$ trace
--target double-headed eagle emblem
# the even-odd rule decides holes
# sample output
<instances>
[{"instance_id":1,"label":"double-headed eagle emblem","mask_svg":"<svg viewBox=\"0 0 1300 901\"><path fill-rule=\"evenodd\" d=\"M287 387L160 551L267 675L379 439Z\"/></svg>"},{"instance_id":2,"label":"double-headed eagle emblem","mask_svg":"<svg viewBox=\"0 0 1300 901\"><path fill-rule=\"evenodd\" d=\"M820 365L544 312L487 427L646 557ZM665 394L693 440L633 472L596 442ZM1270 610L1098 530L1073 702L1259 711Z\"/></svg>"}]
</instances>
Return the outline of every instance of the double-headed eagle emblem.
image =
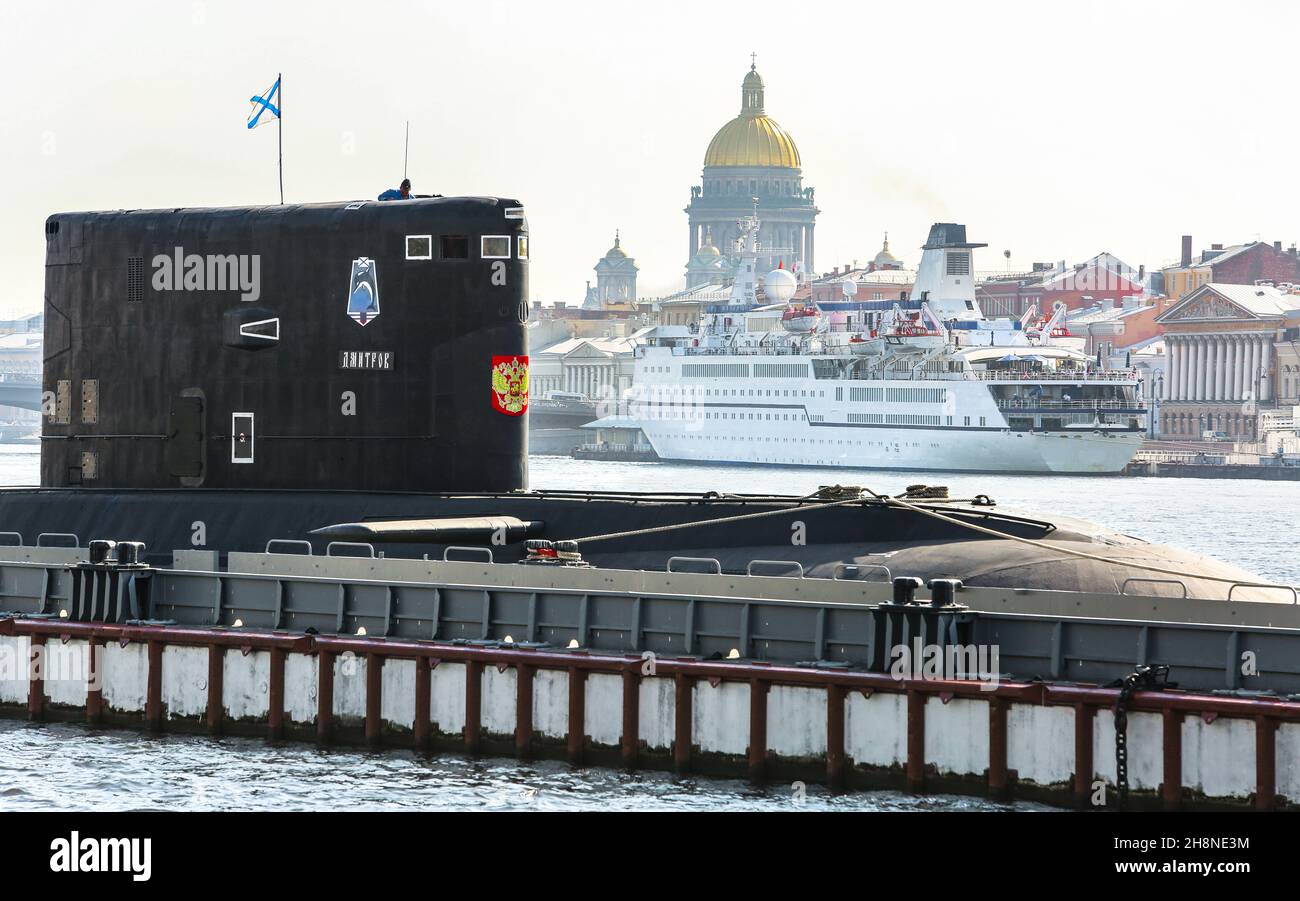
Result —
<instances>
[{"instance_id":1,"label":"double-headed eagle emblem","mask_svg":"<svg viewBox=\"0 0 1300 901\"><path fill-rule=\"evenodd\" d=\"M527 410L529 381L528 356L492 357L492 400L494 408L504 414L517 416L522 414Z\"/></svg>"}]
</instances>

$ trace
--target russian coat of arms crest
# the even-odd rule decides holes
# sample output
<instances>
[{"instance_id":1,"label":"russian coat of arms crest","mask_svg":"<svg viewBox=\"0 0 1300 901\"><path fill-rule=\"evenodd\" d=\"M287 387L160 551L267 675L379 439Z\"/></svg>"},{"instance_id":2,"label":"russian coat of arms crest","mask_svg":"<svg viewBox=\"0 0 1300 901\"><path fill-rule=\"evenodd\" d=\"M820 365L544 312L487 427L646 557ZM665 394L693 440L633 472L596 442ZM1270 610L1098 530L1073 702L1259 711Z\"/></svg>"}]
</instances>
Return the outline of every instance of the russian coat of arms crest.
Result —
<instances>
[{"instance_id":1,"label":"russian coat of arms crest","mask_svg":"<svg viewBox=\"0 0 1300 901\"><path fill-rule=\"evenodd\" d=\"M491 386L493 407L499 412L507 415L518 416L526 412L528 405L528 391L529 385L528 356L493 356L492 361Z\"/></svg>"}]
</instances>

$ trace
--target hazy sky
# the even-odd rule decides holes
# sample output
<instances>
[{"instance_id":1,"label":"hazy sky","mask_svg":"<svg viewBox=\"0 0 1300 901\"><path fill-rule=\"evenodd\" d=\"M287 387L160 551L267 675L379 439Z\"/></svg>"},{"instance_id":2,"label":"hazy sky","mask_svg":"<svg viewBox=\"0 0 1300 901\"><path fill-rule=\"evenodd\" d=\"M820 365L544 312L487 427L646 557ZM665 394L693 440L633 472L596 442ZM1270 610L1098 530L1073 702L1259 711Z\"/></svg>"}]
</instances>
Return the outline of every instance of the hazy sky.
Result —
<instances>
[{"instance_id":1,"label":"hazy sky","mask_svg":"<svg viewBox=\"0 0 1300 901\"><path fill-rule=\"evenodd\" d=\"M524 200L532 234L532 298L576 302L617 227L641 269L639 294L652 297L684 286L687 205L712 133L739 111L741 80L754 50L767 87L767 111L794 136L803 157L805 183L818 189L817 269L871 258L888 228L894 250L913 266L932 220L965 221L972 239L990 243L976 268L1026 267L1035 260L1083 259L1103 249L1151 267L1176 257L1183 232L1197 243L1300 239L1300 169L1294 53L1300 7L1291 3L764 3L413 3L115 2L6 2L0 10L0 160L0 261L7 276L0 314L39 310L43 288L43 219L52 211L276 202L276 125L246 131L248 99L284 71L286 200L371 199L401 178L404 121L411 120L411 175L417 192L493 194Z\"/></svg>"}]
</instances>

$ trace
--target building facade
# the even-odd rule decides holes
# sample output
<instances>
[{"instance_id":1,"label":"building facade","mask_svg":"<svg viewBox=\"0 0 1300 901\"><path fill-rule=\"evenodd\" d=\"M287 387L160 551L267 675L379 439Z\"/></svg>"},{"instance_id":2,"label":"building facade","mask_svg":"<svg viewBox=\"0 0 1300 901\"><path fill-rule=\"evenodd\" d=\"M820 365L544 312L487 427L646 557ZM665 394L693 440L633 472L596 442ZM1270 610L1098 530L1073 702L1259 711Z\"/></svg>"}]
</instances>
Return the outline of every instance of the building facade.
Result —
<instances>
[{"instance_id":1,"label":"building facade","mask_svg":"<svg viewBox=\"0 0 1300 901\"><path fill-rule=\"evenodd\" d=\"M1172 298L1180 298L1208 283L1253 285L1261 280L1279 284L1300 282L1300 257L1295 246L1283 251L1281 242L1268 243L1260 241L1226 247L1216 243L1196 257L1192 254L1193 236L1184 235L1182 239L1180 262L1175 266L1167 266L1163 270L1164 293Z\"/></svg>"},{"instance_id":2,"label":"building facade","mask_svg":"<svg viewBox=\"0 0 1300 901\"><path fill-rule=\"evenodd\" d=\"M580 394L587 400L615 403L631 388L634 368L634 348L644 342L648 328L624 333L568 337L532 352L530 360L530 390L533 396L542 398L552 391Z\"/></svg>"},{"instance_id":3,"label":"building facade","mask_svg":"<svg viewBox=\"0 0 1300 901\"><path fill-rule=\"evenodd\" d=\"M757 212L761 221L758 271L767 272L781 264L810 273L814 271L814 224L818 211L814 202L814 188L804 186L801 159L793 138L765 112L765 84L753 64L742 83L742 102L739 114L716 133L706 150L701 184L691 188L691 202L685 209L689 223L687 263L688 288L709 282L712 277L698 257L701 250L712 246L725 258L733 252L739 234L738 221Z\"/></svg>"},{"instance_id":4,"label":"building facade","mask_svg":"<svg viewBox=\"0 0 1300 901\"><path fill-rule=\"evenodd\" d=\"M977 288L977 298L986 316L1019 318L1032 306L1037 305L1040 314L1050 316L1056 303L1061 302L1071 311L1081 310L1100 304L1117 304L1129 297L1139 297L1148 293L1143 283L1145 272L1140 266L1136 271L1111 253L1104 252L1076 265L1034 263L1032 272L1006 275L990 275L982 280Z\"/></svg>"},{"instance_id":5,"label":"building facade","mask_svg":"<svg viewBox=\"0 0 1300 901\"><path fill-rule=\"evenodd\" d=\"M1258 412L1277 406L1277 346L1300 325L1300 295L1285 293L1269 285L1208 284L1193 289L1156 320L1164 327L1168 357L1160 415L1160 437L1196 441L1207 431L1223 432L1238 440L1254 440L1258 433Z\"/></svg>"}]
</instances>

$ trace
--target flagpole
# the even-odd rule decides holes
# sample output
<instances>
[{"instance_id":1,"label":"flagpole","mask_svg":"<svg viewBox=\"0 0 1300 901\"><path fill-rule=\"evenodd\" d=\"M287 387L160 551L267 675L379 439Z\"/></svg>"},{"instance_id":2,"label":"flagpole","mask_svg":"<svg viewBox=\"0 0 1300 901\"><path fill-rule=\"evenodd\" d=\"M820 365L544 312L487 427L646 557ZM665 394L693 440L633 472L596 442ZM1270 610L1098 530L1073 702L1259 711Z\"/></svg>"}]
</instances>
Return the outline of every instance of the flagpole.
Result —
<instances>
[{"instance_id":1,"label":"flagpole","mask_svg":"<svg viewBox=\"0 0 1300 901\"><path fill-rule=\"evenodd\" d=\"M409 120L406 121L406 132L404 156L404 163L403 178L407 178L407 171L409 159Z\"/></svg>"},{"instance_id":2,"label":"flagpole","mask_svg":"<svg viewBox=\"0 0 1300 901\"><path fill-rule=\"evenodd\" d=\"M280 85L278 95L279 108L278 125L279 174L280 192L280 204L284 205L283 176L283 145L282 141L283 121L283 96L282 73L278 73L277 83Z\"/></svg>"}]
</instances>

